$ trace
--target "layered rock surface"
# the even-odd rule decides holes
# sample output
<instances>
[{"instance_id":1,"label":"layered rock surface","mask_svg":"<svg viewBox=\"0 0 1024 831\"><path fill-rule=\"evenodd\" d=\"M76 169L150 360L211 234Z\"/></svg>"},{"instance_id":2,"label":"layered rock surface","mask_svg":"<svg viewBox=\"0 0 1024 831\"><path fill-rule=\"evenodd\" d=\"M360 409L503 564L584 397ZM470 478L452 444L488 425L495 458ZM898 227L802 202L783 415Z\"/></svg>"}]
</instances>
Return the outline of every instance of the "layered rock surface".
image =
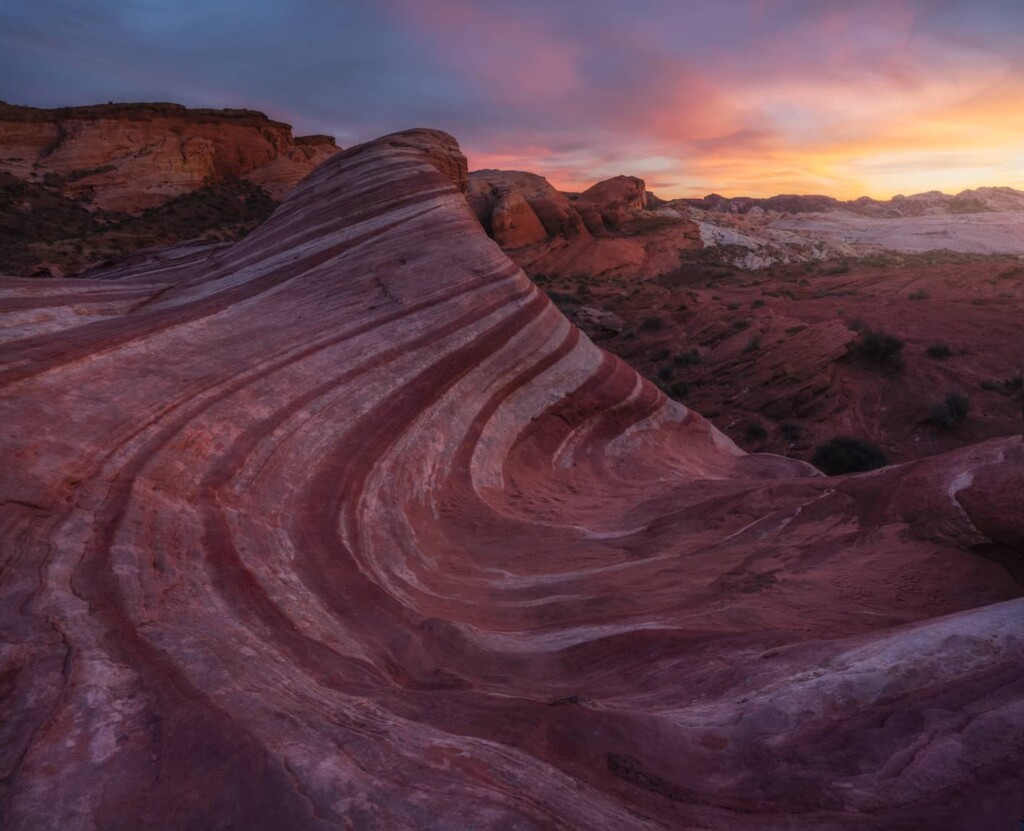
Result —
<instances>
[{"instance_id":1,"label":"layered rock surface","mask_svg":"<svg viewBox=\"0 0 1024 831\"><path fill-rule=\"evenodd\" d=\"M265 189L274 198L279 200L319 163L339 150L328 136L293 137L291 127L255 111L190 109L174 104L115 104L45 110L0 103L0 170L28 181L58 181L65 195L86 199L102 209L133 213L162 204L175 197L221 181L245 178Z\"/></svg>"},{"instance_id":2,"label":"layered rock surface","mask_svg":"<svg viewBox=\"0 0 1024 831\"><path fill-rule=\"evenodd\" d=\"M828 480L800 461L744 454L700 416L669 398L578 332L482 231L464 196L465 162L449 135L413 130L354 148L321 165L256 232L237 245L142 259L100 280L1 280L3 421L0 714L0 810L9 829L160 827L885 829L1009 827L1024 783L1024 598L1003 565L1021 556L1024 448L1018 436L866 475Z\"/></svg>"}]
</instances>

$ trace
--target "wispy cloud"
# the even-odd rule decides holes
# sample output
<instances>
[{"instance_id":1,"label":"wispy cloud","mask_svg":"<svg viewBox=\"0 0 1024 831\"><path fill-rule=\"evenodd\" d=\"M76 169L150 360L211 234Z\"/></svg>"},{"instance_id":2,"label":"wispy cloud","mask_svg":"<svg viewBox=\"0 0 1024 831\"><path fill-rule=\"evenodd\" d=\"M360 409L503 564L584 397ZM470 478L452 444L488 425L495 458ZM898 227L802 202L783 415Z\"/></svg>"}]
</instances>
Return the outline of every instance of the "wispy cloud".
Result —
<instances>
[{"instance_id":1,"label":"wispy cloud","mask_svg":"<svg viewBox=\"0 0 1024 831\"><path fill-rule=\"evenodd\" d=\"M867 0L854 4L832 0L640 0L627 4L610 0L552 3L541 0L383 0L377 3L338 3L331 0L229 0L211 5L188 0L143 0L130 4L82 4L73 0L9 0L0 7L0 98L50 106L97 101L170 99L196 105L254 106L293 123L301 130L333 132L345 144L409 126L436 126L456 134L474 165L535 170L562 187L577 189L617 172L644 176L666 195L814 191L849 196L989 184L1024 185L1019 161L1024 153L1024 4L987 0Z\"/></svg>"}]
</instances>

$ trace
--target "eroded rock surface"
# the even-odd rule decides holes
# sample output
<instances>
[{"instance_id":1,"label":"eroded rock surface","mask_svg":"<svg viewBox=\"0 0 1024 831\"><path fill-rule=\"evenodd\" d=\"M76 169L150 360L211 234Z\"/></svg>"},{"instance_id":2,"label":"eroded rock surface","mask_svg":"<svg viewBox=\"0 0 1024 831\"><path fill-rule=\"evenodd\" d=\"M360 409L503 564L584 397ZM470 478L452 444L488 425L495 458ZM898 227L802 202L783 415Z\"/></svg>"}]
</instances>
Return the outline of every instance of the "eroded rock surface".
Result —
<instances>
[{"instance_id":1,"label":"eroded rock surface","mask_svg":"<svg viewBox=\"0 0 1024 831\"><path fill-rule=\"evenodd\" d=\"M483 232L464 196L465 162L449 135L418 130L374 141L331 158L298 187L263 226L237 245L142 259L105 280L0 280L3 317L0 623L0 807L6 828L283 828L890 829L1011 827L1024 783L1024 603L1019 586L993 556L1019 558L1023 453L1020 437L994 440L916 463L834 480L781 456L747 456L696 413L673 401L577 331Z\"/></svg>"}]
</instances>

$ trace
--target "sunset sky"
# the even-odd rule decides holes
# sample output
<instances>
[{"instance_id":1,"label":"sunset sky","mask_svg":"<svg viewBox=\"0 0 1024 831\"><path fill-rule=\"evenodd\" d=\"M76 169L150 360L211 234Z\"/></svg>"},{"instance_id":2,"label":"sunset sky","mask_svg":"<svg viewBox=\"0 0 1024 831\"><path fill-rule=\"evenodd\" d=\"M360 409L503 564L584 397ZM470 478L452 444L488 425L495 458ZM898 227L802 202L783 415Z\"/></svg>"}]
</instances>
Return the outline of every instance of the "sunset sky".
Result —
<instances>
[{"instance_id":1,"label":"sunset sky","mask_svg":"<svg viewBox=\"0 0 1024 831\"><path fill-rule=\"evenodd\" d=\"M844 2L821 0L367 0L360 2L320 0L4 0L0 5L0 99L46 107L114 101L164 100L195 106L255 108L295 125L297 133L329 132L344 146L415 125L443 128L458 137L473 169L492 167L537 171L563 189L578 189L619 172L642 176L659 195L823 193L845 198L996 185L1024 188L1024 1L899 0Z\"/></svg>"}]
</instances>

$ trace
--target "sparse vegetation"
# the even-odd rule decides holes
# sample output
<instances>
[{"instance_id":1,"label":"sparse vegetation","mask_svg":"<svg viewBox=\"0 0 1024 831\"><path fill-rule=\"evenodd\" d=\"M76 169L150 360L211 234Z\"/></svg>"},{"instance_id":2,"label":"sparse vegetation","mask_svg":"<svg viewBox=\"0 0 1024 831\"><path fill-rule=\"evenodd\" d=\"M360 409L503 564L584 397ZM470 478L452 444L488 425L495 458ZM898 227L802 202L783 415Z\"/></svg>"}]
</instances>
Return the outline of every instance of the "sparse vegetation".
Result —
<instances>
[{"instance_id":1,"label":"sparse vegetation","mask_svg":"<svg viewBox=\"0 0 1024 831\"><path fill-rule=\"evenodd\" d=\"M751 309L755 309L759 308L764 307L765 304L763 299L758 298L752 301L751 305Z\"/></svg>"},{"instance_id":2,"label":"sparse vegetation","mask_svg":"<svg viewBox=\"0 0 1024 831\"><path fill-rule=\"evenodd\" d=\"M812 458L812 463L829 476L841 475L848 473L868 471L887 465L887 458L880 449L869 443L853 437L839 436L817 447Z\"/></svg>"},{"instance_id":3,"label":"sparse vegetation","mask_svg":"<svg viewBox=\"0 0 1024 831\"><path fill-rule=\"evenodd\" d=\"M937 359L945 359L951 357L953 353L949 346L943 343L935 343L926 348L926 354L930 357Z\"/></svg>"},{"instance_id":4,"label":"sparse vegetation","mask_svg":"<svg viewBox=\"0 0 1024 831\"><path fill-rule=\"evenodd\" d=\"M648 316L643 319L641 327L644 331L659 331L663 329L665 324L663 318L659 316Z\"/></svg>"},{"instance_id":5,"label":"sparse vegetation","mask_svg":"<svg viewBox=\"0 0 1024 831\"><path fill-rule=\"evenodd\" d=\"M865 328L861 330L859 338L851 344L851 353L856 361L865 367L890 372L897 372L902 369L903 363L902 352L904 345L904 341L894 335Z\"/></svg>"},{"instance_id":6,"label":"sparse vegetation","mask_svg":"<svg viewBox=\"0 0 1024 831\"><path fill-rule=\"evenodd\" d=\"M676 354L673 358L673 362L678 366L696 365L701 363L702 358L699 352L696 348L691 348L690 350Z\"/></svg>"},{"instance_id":7,"label":"sparse vegetation","mask_svg":"<svg viewBox=\"0 0 1024 831\"><path fill-rule=\"evenodd\" d=\"M769 436L767 431L759 422L755 422L748 425L744 433L744 443L754 443L763 441Z\"/></svg>"},{"instance_id":8,"label":"sparse vegetation","mask_svg":"<svg viewBox=\"0 0 1024 831\"><path fill-rule=\"evenodd\" d=\"M799 424L792 422L784 422L778 426L783 438L788 442L794 442L799 440L803 434L803 429Z\"/></svg>"},{"instance_id":9,"label":"sparse vegetation","mask_svg":"<svg viewBox=\"0 0 1024 831\"><path fill-rule=\"evenodd\" d=\"M929 421L936 426L945 429L952 429L966 420L970 407L969 397L961 393L952 393L947 395L943 402L936 403L930 410Z\"/></svg>"},{"instance_id":10,"label":"sparse vegetation","mask_svg":"<svg viewBox=\"0 0 1024 831\"><path fill-rule=\"evenodd\" d=\"M742 352L746 354L759 351L761 347L761 338L758 334L749 339Z\"/></svg>"},{"instance_id":11,"label":"sparse vegetation","mask_svg":"<svg viewBox=\"0 0 1024 831\"><path fill-rule=\"evenodd\" d=\"M548 296L558 307L573 306L582 304L582 300L574 294L550 290L546 290Z\"/></svg>"},{"instance_id":12,"label":"sparse vegetation","mask_svg":"<svg viewBox=\"0 0 1024 831\"><path fill-rule=\"evenodd\" d=\"M72 199L57 189L66 179L49 176L50 185L21 181L8 174L0 174L0 272L28 275L40 261L58 264L68 275L83 267L142 247L173 244L182 240L199 238L236 240L244 236L272 212L277 205L262 188L243 180L225 182L182 196L138 216L100 209L89 211L85 206L92 198L89 190ZM104 167L73 172L67 177L69 181L105 171Z\"/></svg>"},{"instance_id":13,"label":"sparse vegetation","mask_svg":"<svg viewBox=\"0 0 1024 831\"><path fill-rule=\"evenodd\" d=\"M908 299L917 301L929 299L930 295L926 290L920 289L915 291L908 295Z\"/></svg>"},{"instance_id":14,"label":"sparse vegetation","mask_svg":"<svg viewBox=\"0 0 1024 831\"><path fill-rule=\"evenodd\" d=\"M999 392L1005 395L1011 395L1024 389L1024 379L1021 375L1002 380L986 380L979 383L982 390Z\"/></svg>"}]
</instances>

